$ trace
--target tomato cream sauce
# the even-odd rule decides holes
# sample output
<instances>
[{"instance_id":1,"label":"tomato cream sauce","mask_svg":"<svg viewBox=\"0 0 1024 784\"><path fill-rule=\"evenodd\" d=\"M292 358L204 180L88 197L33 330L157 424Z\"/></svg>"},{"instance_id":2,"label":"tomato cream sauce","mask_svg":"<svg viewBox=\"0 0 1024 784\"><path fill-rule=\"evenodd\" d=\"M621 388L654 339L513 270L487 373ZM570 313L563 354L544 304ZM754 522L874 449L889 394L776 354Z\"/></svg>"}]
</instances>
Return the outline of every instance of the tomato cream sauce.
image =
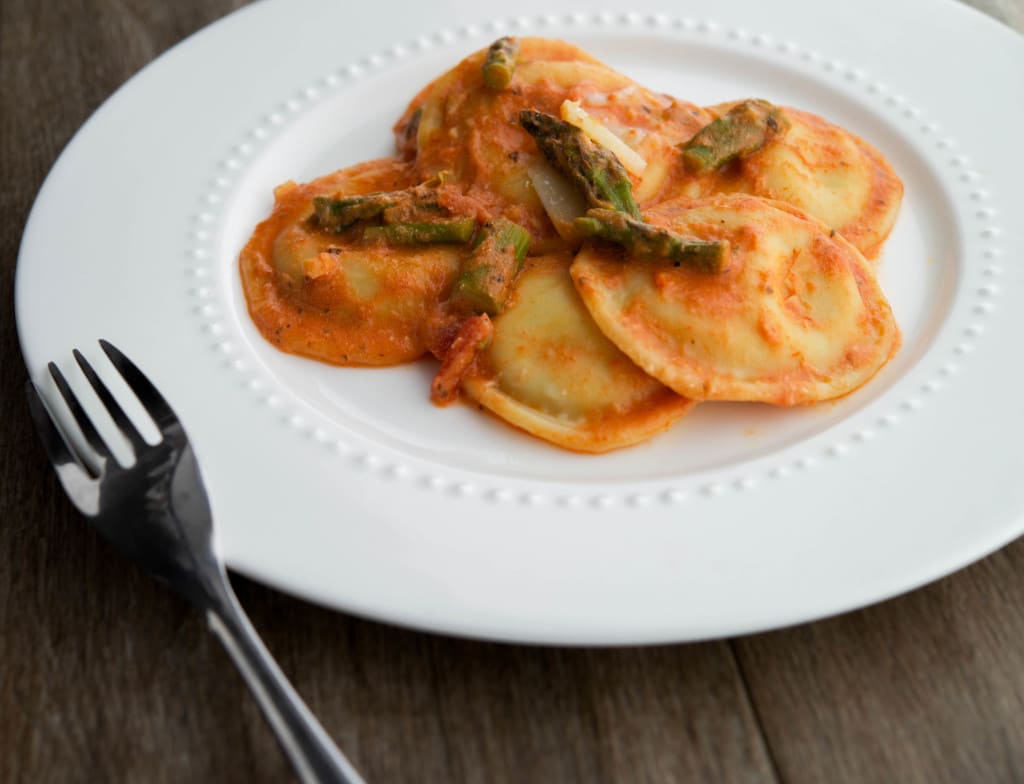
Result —
<instances>
[{"instance_id":1,"label":"tomato cream sauce","mask_svg":"<svg viewBox=\"0 0 1024 784\"><path fill-rule=\"evenodd\" d=\"M519 113L528 109L558 116L564 100L578 101L590 114L633 144L649 164L643 175L631 177L638 203L657 201L679 156L675 145L689 138L712 117L696 105L652 92L565 42L523 37L518 62L509 89L493 91L483 83L482 66L486 52L475 53L425 88L412 102L394 129L399 150L423 179L448 170L483 216L504 216L531 231L535 252L556 251L562 246L530 182L528 170L532 161L542 157L532 137L519 124Z\"/></svg>"},{"instance_id":2,"label":"tomato cream sauce","mask_svg":"<svg viewBox=\"0 0 1024 784\"><path fill-rule=\"evenodd\" d=\"M360 164L301 185L290 183L277 187L272 215L259 224L240 256L241 276L252 320L265 338L284 351L339 365L392 365L415 359L426 353L431 337L430 326L440 318L441 304L458 269L461 251L450 245L395 247L362 239L356 233L328 234L310 225L313 197L363 194L405 188L417 181L408 164L393 158Z\"/></svg>"},{"instance_id":3,"label":"tomato cream sauce","mask_svg":"<svg viewBox=\"0 0 1024 784\"><path fill-rule=\"evenodd\" d=\"M355 165L303 184L285 183L275 190L273 208L240 252L240 275L251 319L264 338L280 350L339 366L390 366L431 354L442 361L429 395L441 405L465 396L512 426L556 445L579 452L601 452L641 442L670 427L699 401L729 400L788 405L812 403L849 393L868 381L898 349L901 335L868 258L877 257L896 219L904 187L882 155L866 141L806 111L780 107L787 129L707 174L693 174L684 164L683 145L737 102L704 108L649 90L567 42L535 38L496 42L517 54L509 79L483 79L489 50L476 52L423 88L395 124L396 156ZM616 232L599 241L582 241L599 212L577 221L590 207L606 208L608 189L595 191L596 170L633 196L614 203ZM669 262L666 249L694 241L714 244L715 267ZM643 232L662 232L659 243L637 243ZM523 121L547 147L547 159ZM616 155L629 163L619 175Z\"/></svg>"}]
</instances>

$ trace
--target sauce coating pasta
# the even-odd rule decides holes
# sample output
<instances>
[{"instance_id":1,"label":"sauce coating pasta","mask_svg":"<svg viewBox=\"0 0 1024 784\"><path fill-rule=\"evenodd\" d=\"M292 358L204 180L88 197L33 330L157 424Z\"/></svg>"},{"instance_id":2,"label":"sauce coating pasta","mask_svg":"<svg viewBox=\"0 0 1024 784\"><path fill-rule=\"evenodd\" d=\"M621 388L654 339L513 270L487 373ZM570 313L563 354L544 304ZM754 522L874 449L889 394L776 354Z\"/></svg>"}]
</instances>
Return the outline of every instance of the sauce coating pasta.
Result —
<instances>
[{"instance_id":1,"label":"sauce coating pasta","mask_svg":"<svg viewBox=\"0 0 1024 784\"><path fill-rule=\"evenodd\" d=\"M747 401L787 406L812 403L851 393L871 379L899 348L900 332L869 259L877 259L899 213L903 185L879 151L863 139L807 111L750 99L706 107L651 91L567 42L536 38L501 38L425 86L394 125L396 157L361 163L303 184L285 183L276 189L273 211L255 230L240 255L241 279L251 318L263 336L283 351L338 365L396 365L431 355L442 362L429 394L441 406L463 395L520 430L569 450L598 453L642 442L670 427L701 401Z\"/></svg>"}]
</instances>

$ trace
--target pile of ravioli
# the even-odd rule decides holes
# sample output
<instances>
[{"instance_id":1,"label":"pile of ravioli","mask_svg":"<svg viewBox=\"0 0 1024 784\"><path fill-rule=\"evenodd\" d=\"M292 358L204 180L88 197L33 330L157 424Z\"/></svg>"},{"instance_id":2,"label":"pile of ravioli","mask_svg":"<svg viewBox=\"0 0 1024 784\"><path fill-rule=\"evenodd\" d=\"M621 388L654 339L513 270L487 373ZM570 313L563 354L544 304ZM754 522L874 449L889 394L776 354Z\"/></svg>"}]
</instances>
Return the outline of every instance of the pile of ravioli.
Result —
<instances>
[{"instance_id":1,"label":"pile of ravioli","mask_svg":"<svg viewBox=\"0 0 1024 784\"><path fill-rule=\"evenodd\" d=\"M869 381L899 348L900 332L876 276L876 260L898 214L903 185L879 152L857 136L808 112L782 106L789 129L758 150L708 174L695 174L683 164L681 146L735 104L702 107L648 90L566 42L522 37L511 81L500 90L486 83L481 72L488 50L475 53L420 91L395 126L396 156L346 168L305 184L286 183L276 188L274 210L256 229L240 256L241 280L252 320L264 337L283 351L338 365L389 366L430 355L445 360L458 326L446 305L467 250L461 243L406 245L323 231L311 219L315 196L341 197L410 188L441 175L445 208L483 223L501 217L529 230L531 247L501 311L490 318L491 331L462 363L457 381L461 396L525 432L575 452L601 452L636 444L668 429L701 401L749 401L785 406L813 403L846 395ZM565 100L573 101L644 160L643 173L630 173L633 195L646 222L688 238L727 243L728 256L718 273L631 257L621 247L597 241L575 242L560 234L533 185L544 156L517 119L526 109L557 116Z\"/></svg>"}]
</instances>

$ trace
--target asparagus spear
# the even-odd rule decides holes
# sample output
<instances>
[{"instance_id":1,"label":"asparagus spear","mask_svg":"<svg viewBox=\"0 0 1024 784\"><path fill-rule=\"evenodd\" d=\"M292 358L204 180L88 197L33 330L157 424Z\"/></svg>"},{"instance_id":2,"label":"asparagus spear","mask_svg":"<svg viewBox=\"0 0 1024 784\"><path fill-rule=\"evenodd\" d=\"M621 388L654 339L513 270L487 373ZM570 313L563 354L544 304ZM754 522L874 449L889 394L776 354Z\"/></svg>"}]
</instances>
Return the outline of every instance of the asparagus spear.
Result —
<instances>
[{"instance_id":1,"label":"asparagus spear","mask_svg":"<svg viewBox=\"0 0 1024 784\"><path fill-rule=\"evenodd\" d=\"M504 36L495 41L489 48L482 69L483 81L491 90L500 91L506 89L510 84L520 49L518 41L513 37Z\"/></svg>"},{"instance_id":2,"label":"asparagus spear","mask_svg":"<svg viewBox=\"0 0 1024 784\"><path fill-rule=\"evenodd\" d=\"M640 221L641 215L632 194L631 183L625 170L614 154L594 143L579 129L550 115L534 111L521 111L520 124L534 139L547 160L580 187L592 207L616 210L626 213Z\"/></svg>"},{"instance_id":3,"label":"asparagus spear","mask_svg":"<svg viewBox=\"0 0 1024 784\"><path fill-rule=\"evenodd\" d=\"M313 221L324 231L339 232L357 222L364 221L378 216L386 209L394 205L401 194L383 192L343 198L313 197L314 210Z\"/></svg>"},{"instance_id":4,"label":"asparagus spear","mask_svg":"<svg viewBox=\"0 0 1024 784\"><path fill-rule=\"evenodd\" d=\"M576 219L575 225L584 237L608 241L620 245L630 254L638 258L671 261L676 267L683 264L703 272L718 273L724 266L728 245L723 242L712 242L685 238L673 232L633 219L618 211L602 209L590 209L585 216Z\"/></svg>"},{"instance_id":5,"label":"asparagus spear","mask_svg":"<svg viewBox=\"0 0 1024 784\"><path fill-rule=\"evenodd\" d=\"M738 157L745 157L760 149L775 136L785 134L790 124L780 109L761 99L753 99L742 102L723 115L702 128L695 136L681 146L685 165L695 174L707 174Z\"/></svg>"},{"instance_id":6,"label":"asparagus spear","mask_svg":"<svg viewBox=\"0 0 1024 784\"><path fill-rule=\"evenodd\" d=\"M410 222L366 227L363 231L363 236L370 240L381 240L396 244L409 245L440 243L464 243L471 239L476 228L475 218L469 217L426 222Z\"/></svg>"},{"instance_id":7,"label":"asparagus spear","mask_svg":"<svg viewBox=\"0 0 1024 784\"><path fill-rule=\"evenodd\" d=\"M450 302L456 309L495 316L500 312L511 291L514 280L519 271L530 244L530 233L516 223L503 219L497 219L484 225L474 249L464 262L451 294Z\"/></svg>"},{"instance_id":8,"label":"asparagus spear","mask_svg":"<svg viewBox=\"0 0 1024 784\"><path fill-rule=\"evenodd\" d=\"M448 172L442 172L425 182L412 188L399 191L379 192L343 197L313 197L314 213L311 220L324 231L339 232L357 223L375 219L380 215L385 223L425 222L444 212L437 199L437 189L448 178Z\"/></svg>"}]
</instances>

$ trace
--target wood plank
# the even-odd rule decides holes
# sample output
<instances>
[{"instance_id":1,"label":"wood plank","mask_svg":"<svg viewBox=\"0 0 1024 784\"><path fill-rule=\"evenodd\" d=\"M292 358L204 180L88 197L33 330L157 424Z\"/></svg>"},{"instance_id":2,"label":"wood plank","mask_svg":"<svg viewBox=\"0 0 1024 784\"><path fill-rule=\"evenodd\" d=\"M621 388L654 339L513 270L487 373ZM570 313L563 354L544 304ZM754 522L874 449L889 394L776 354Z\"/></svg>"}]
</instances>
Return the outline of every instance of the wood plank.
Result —
<instances>
[{"instance_id":1,"label":"wood plank","mask_svg":"<svg viewBox=\"0 0 1024 784\"><path fill-rule=\"evenodd\" d=\"M673 781L766 782L774 778L732 657L723 643L638 649L598 650L524 648L438 640L436 658L442 697L439 705L450 738L460 738L456 781L488 781L669 782Z\"/></svg>"},{"instance_id":2,"label":"wood plank","mask_svg":"<svg viewBox=\"0 0 1024 784\"><path fill-rule=\"evenodd\" d=\"M737 640L734 645L762 727L783 780L793 782L940 784L944 782L1024 782L1024 592L1024 541L1019 541L976 565L926 588L881 605L822 622Z\"/></svg>"},{"instance_id":3,"label":"wood plank","mask_svg":"<svg viewBox=\"0 0 1024 784\"><path fill-rule=\"evenodd\" d=\"M246 581L239 581L247 608L303 694L373 781L555 782L654 781L772 781L768 759L728 647L724 643L644 649L592 650L513 646L426 635L319 610Z\"/></svg>"}]
</instances>

